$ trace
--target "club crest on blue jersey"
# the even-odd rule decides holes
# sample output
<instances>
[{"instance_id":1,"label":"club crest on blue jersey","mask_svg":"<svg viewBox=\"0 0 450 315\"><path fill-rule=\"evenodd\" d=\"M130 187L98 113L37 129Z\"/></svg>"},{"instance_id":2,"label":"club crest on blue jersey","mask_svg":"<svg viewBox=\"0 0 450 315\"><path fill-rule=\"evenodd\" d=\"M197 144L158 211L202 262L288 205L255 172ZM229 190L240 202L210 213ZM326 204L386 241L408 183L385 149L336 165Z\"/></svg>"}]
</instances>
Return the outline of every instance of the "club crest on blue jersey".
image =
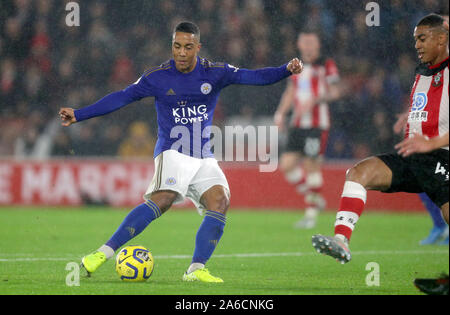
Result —
<instances>
[{"instance_id":1,"label":"club crest on blue jersey","mask_svg":"<svg viewBox=\"0 0 450 315\"><path fill-rule=\"evenodd\" d=\"M208 95L212 90L212 85L208 83L203 83L201 86L201 91L204 95Z\"/></svg>"}]
</instances>

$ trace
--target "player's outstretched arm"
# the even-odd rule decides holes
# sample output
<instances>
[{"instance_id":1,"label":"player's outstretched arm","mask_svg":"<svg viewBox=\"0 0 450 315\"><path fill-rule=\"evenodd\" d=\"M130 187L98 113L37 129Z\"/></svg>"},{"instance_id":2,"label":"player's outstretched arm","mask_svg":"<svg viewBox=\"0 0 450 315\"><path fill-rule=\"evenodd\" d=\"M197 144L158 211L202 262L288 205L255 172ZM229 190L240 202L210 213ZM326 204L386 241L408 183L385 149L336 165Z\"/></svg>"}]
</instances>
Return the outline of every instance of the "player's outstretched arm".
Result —
<instances>
[{"instance_id":1,"label":"player's outstretched arm","mask_svg":"<svg viewBox=\"0 0 450 315\"><path fill-rule=\"evenodd\" d=\"M415 153L426 153L438 149L442 147L449 146L449 132L439 137L429 139L429 138L422 135L416 134L415 133L413 137L406 139L395 146L399 154L405 157L409 156Z\"/></svg>"},{"instance_id":2,"label":"player's outstretched arm","mask_svg":"<svg viewBox=\"0 0 450 315\"><path fill-rule=\"evenodd\" d=\"M297 57L288 63L283 65L279 67L270 67L253 70L245 69L241 69L228 65L226 67L227 71L227 75L224 81L223 87L227 86L231 84L254 85L270 85L278 82L288 77L293 74L299 74L303 69L303 64Z\"/></svg>"},{"instance_id":3,"label":"player's outstretched arm","mask_svg":"<svg viewBox=\"0 0 450 315\"><path fill-rule=\"evenodd\" d=\"M154 91L151 84L147 80L147 79L143 77L123 90L112 93L107 95L95 103L91 105L75 110L71 108L62 108L59 113L60 116L63 121L63 126L69 126L73 123L108 114L117 110L133 102L149 96L154 96Z\"/></svg>"},{"instance_id":4,"label":"player's outstretched arm","mask_svg":"<svg viewBox=\"0 0 450 315\"><path fill-rule=\"evenodd\" d=\"M105 115L116 110L132 102L131 101L129 95L123 91L120 91L109 94L97 102L93 104L80 109L66 108L61 108L59 112L60 117L62 120L62 126L69 126L74 123L89 119L95 117Z\"/></svg>"}]
</instances>

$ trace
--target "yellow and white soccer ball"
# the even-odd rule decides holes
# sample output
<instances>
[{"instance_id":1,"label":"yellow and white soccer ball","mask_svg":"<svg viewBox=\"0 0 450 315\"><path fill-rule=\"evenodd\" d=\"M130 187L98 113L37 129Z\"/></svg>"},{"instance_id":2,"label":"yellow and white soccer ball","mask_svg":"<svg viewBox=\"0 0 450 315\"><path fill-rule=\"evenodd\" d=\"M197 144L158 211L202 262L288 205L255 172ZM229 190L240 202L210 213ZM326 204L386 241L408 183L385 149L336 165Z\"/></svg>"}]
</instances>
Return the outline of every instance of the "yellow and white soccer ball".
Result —
<instances>
[{"instance_id":1,"label":"yellow and white soccer ball","mask_svg":"<svg viewBox=\"0 0 450 315\"><path fill-rule=\"evenodd\" d=\"M123 281L134 282L140 282L145 281L152 275L154 266L154 261L151 252L143 246L126 246L117 254L116 259L116 263L115 267L116 271L120 277Z\"/></svg>"}]
</instances>

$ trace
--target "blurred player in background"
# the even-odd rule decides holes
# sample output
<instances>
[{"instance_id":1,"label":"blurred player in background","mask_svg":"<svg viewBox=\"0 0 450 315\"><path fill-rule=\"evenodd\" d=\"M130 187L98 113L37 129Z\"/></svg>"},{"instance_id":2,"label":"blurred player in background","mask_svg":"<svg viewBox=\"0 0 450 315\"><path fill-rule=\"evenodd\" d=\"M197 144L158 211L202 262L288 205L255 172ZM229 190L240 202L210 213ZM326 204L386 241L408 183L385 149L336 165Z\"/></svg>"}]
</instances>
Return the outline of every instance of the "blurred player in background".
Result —
<instances>
[{"instance_id":1,"label":"blurred player in background","mask_svg":"<svg viewBox=\"0 0 450 315\"><path fill-rule=\"evenodd\" d=\"M425 208L430 215L433 225L427 237L419 242L420 245L431 245L435 244L442 245L449 245L449 227L443 218L440 208L433 203L426 193L420 193L419 196ZM394 125L393 129L394 133L399 134L406 132L407 123L409 114L409 111L406 112L399 115L397 121Z\"/></svg>"},{"instance_id":2,"label":"blurred player in background","mask_svg":"<svg viewBox=\"0 0 450 315\"><path fill-rule=\"evenodd\" d=\"M337 99L340 93L338 88L339 76L338 70L334 61L323 57L320 53L321 44L317 32L304 31L299 34L297 45L304 63L304 69L301 74L291 76L274 117L275 123L281 130L285 130L285 120L288 113L292 110L292 116L289 125L287 146L280 159L280 169L289 183L295 186L297 192L304 195L306 207L305 216L302 220L296 223L296 227L309 229L315 227L318 214L327 205L321 193L323 185L323 180L321 168L330 126L330 116L328 103Z\"/></svg>"},{"instance_id":3,"label":"blurred player in background","mask_svg":"<svg viewBox=\"0 0 450 315\"><path fill-rule=\"evenodd\" d=\"M227 181L212 152L209 144L213 114L221 89L233 84L262 85L269 85L302 71L302 63L297 59L279 67L254 70L239 69L228 64L211 62L198 56L201 47L200 38L200 31L194 23L184 22L177 25L173 32L172 43L173 58L160 66L149 69L133 84L123 90L109 94L94 104L77 110L70 108L62 108L59 113L64 126L113 112L128 104L146 97L155 97L155 104L157 112L158 138L154 152L155 164L155 174L144 196L145 201L130 212L110 239L96 251L82 258L82 265L89 274L95 271L123 245L139 234L154 220L161 216L175 203L182 202L185 196L191 199L204 218L197 232L193 257L191 264L183 276L183 281L223 282L222 279L211 275L205 267L223 234L229 205L229 189Z\"/></svg>"},{"instance_id":4,"label":"blurred player in background","mask_svg":"<svg viewBox=\"0 0 450 315\"><path fill-rule=\"evenodd\" d=\"M449 223L449 65L449 49L448 45L449 25L440 15L431 14L421 19L414 30L415 47L421 63L417 69L415 80L411 93L405 140L395 146L398 152L390 154L384 154L368 158L360 162L348 170L335 223L335 236L331 237L320 235L313 235L312 240L313 245L318 252L328 255L343 263L351 261L349 242L353 231L366 203L367 190L376 190L388 193L395 192L426 193L434 203L440 207L445 221ZM446 280L448 293L448 276Z\"/></svg>"}]
</instances>

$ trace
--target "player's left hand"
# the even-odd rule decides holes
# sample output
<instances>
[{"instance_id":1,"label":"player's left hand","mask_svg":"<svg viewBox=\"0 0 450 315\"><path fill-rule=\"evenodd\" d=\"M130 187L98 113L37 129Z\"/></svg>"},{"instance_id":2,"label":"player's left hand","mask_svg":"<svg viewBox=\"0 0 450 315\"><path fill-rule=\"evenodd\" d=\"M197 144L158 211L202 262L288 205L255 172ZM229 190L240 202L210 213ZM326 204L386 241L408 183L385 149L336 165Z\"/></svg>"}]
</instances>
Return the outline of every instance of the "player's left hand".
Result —
<instances>
[{"instance_id":1,"label":"player's left hand","mask_svg":"<svg viewBox=\"0 0 450 315\"><path fill-rule=\"evenodd\" d=\"M303 62L297 58L293 58L295 59L291 60L287 66L287 70L291 72L293 74L299 74L302 72L303 68Z\"/></svg>"},{"instance_id":2,"label":"player's left hand","mask_svg":"<svg viewBox=\"0 0 450 315\"><path fill-rule=\"evenodd\" d=\"M76 117L75 119L74 109L70 108L61 108L59 112L60 117L62 121L62 125L66 127L67 127L77 122Z\"/></svg>"},{"instance_id":3,"label":"player's left hand","mask_svg":"<svg viewBox=\"0 0 450 315\"><path fill-rule=\"evenodd\" d=\"M424 153L429 152L435 149L435 147L431 140L427 137L419 134L414 134L414 136L410 138L406 139L399 143L395 147L399 155L406 157L411 155L415 153Z\"/></svg>"}]
</instances>

